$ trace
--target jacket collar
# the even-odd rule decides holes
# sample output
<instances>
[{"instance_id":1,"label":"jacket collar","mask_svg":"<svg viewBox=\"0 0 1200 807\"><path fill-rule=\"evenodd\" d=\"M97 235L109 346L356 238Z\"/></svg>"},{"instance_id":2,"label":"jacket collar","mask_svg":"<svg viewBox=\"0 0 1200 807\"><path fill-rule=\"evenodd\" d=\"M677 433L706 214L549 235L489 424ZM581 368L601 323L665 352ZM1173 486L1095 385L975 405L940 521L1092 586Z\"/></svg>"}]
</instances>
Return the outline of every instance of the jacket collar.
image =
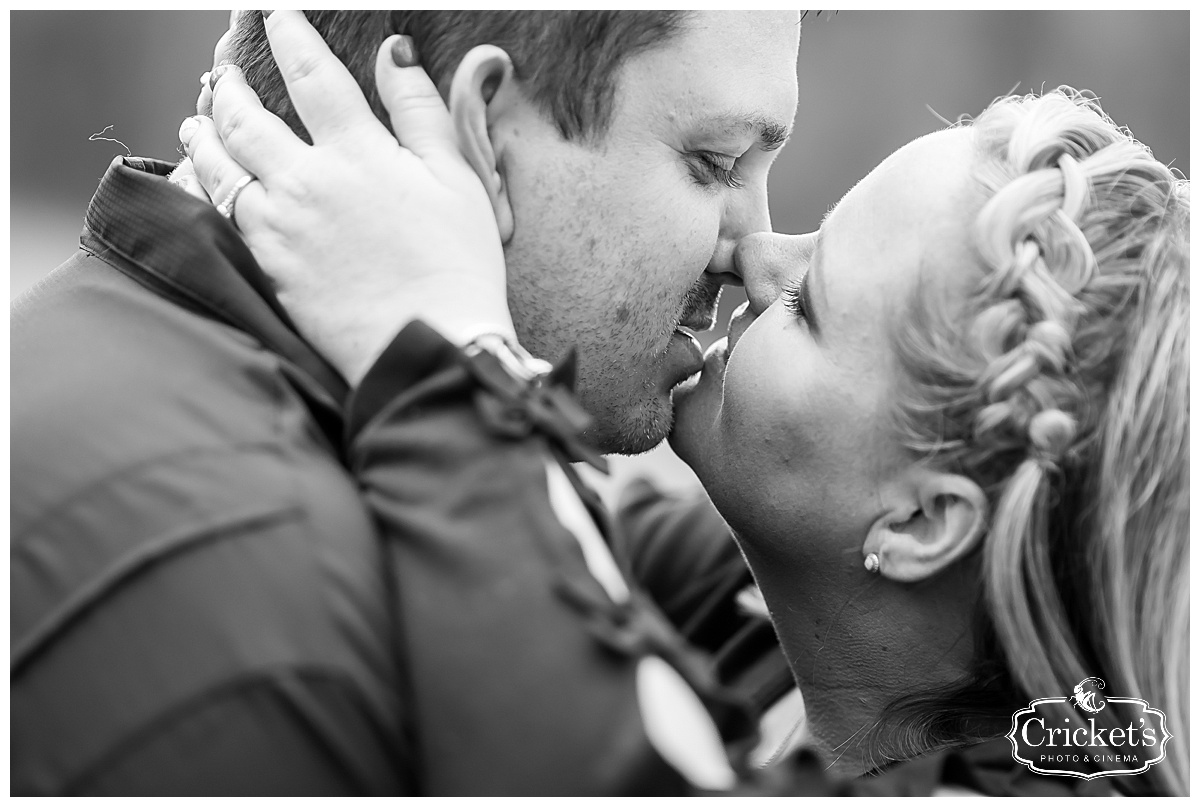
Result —
<instances>
[{"instance_id":1,"label":"jacket collar","mask_svg":"<svg viewBox=\"0 0 1200 807\"><path fill-rule=\"evenodd\" d=\"M98 254L127 275L169 300L247 333L303 371L304 378L299 379L309 396L328 399L316 403L339 408L349 392L345 380L300 336L274 294L269 281L235 228L211 206L169 183L166 177L175 166L159 160L119 157L113 160L88 208L81 243L87 249Z\"/></svg>"}]
</instances>

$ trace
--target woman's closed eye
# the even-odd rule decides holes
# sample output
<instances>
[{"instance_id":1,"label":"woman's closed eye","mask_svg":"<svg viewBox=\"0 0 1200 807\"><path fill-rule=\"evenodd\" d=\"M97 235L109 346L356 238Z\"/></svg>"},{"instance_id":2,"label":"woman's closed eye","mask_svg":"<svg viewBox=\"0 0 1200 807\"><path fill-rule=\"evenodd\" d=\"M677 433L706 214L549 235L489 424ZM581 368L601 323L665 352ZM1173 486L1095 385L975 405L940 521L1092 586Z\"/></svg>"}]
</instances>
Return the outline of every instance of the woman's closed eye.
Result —
<instances>
[{"instance_id":1,"label":"woman's closed eye","mask_svg":"<svg viewBox=\"0 0 1200 807\"><path fill-rule=\"evenodd\" d=\"M782 292L785 306L798 318L802 320L807 320L808 316L804 286L809 274L806 271L803 275L789 282Z\"/></svg>"}]
</instances>

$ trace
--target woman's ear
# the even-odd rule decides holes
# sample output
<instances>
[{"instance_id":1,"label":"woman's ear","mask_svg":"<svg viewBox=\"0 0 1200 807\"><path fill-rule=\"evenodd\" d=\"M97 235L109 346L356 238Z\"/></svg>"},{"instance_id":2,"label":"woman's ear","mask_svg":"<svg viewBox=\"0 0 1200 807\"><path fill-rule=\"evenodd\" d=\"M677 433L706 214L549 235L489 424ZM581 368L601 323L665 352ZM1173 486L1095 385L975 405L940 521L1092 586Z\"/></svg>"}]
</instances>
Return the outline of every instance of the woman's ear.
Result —
<instances>
[{"instance_id":1,"label":"woman's ear","mask_svg":"<svg viewBox=\"0 0 1200 807\"><path fill-rule=\"evenodd\" d=\"M481 45L473 48L464 56L453 76L449 96L449 107L461 152L482 181L492 202L502 242L508 243L513 233L513 212L507 193L507 187L491 137L492 124L518 97L511 59L505 51L493 45Z\"/></svg>"},{"instance_id":2,"label":"woman's ear","mask_svg":"<svg viewBox=\"0 0 1200 807\"><path fill-rule=\"evenodd\" d=\"M864 555L875 554L879 560L879 571L884 577L903 582L914 582L928 578L942 571L974 549L988 529L987 499L980 486L965 476L934 471L913 465L901 478L887 485L881 493L887 512L872 525L863 548Z\"/></svg>"}]
</instances>

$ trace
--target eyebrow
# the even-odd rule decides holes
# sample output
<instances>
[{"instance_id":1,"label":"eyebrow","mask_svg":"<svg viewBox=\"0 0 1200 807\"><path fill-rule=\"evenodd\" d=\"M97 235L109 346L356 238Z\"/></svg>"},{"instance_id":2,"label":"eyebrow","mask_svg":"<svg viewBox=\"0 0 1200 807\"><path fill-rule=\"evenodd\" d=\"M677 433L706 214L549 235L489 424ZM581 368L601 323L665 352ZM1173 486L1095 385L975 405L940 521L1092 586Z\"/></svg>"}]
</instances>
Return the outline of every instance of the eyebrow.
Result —
<instances>
[{"instance_id":1,"label":"eyebrow","mask_svg":"<svg viewBox=\"0 0 1200 807\"><path fill-rule=\"evenodd\" d=\"M714 116L707 121L713 128L732 134L743 134L748 131L754 131L761 149L768 152L778 150L788 141L792 132L791 128L763 115L755 114L726 113Z\"/></svg>"}]
</instances>

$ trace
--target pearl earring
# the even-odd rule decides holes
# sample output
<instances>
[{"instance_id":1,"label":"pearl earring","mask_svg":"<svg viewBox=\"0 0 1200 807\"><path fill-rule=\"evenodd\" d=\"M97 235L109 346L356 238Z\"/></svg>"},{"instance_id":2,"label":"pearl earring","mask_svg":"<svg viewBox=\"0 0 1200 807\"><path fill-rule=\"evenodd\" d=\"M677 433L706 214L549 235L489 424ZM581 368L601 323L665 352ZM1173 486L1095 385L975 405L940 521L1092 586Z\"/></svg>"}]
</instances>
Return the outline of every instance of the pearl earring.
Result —
<instances>
[{"instance_id":1,"label":"pearl earring","mask_svg":"<svg viewBox=\"0 0 1200 807\"><path fill-rule=\"evenodd\" d=\"M866 570L870 573L880 573L880 557L875 553L871 553L866 556L864 563Z\"/></svg>"}]
</instances>

